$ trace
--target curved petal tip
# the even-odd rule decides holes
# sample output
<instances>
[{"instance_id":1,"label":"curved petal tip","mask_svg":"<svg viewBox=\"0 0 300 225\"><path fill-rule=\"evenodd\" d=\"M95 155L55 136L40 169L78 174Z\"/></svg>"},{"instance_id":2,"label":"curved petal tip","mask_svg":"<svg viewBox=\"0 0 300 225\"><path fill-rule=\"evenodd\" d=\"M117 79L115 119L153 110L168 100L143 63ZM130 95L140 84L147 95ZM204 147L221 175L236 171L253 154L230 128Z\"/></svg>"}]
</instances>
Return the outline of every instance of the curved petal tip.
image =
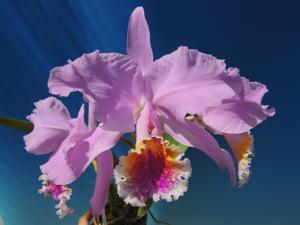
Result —
<instances>
[{"instance_id":1,"label":"curved petal tip","mask_svg":"<svg viewBox=\"0 0 300 225\"><path fill-rule=\"evenodd\" d=\"M143 7L137 7L132 13L129 22L128 26L127 47L127 51L128 55L135 59L138 63L142 71L145 72L150 67L153 62L153 54L150 41L150 33L148 25L146 20L144 11Z\"/></svg>"}]
</instances>

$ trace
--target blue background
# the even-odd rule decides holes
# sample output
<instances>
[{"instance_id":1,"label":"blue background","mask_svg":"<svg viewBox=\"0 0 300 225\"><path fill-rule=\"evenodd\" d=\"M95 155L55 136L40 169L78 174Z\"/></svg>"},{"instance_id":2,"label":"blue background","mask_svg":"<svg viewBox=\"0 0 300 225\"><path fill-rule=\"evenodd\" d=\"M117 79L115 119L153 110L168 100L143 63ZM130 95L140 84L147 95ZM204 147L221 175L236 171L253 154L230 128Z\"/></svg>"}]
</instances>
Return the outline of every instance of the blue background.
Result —
<instances>
[{"instance_id":1,"label":"blue background","mask_svg":"<svg viewBox=\"0 0 300 225\"><path fill-rule=\"evenodd\" d=\"M220 0L169 1L165 0L149 1L119 0L47 0L28 0L24 1L0 0L0 114L19 118L23 118L32 112L34 101L47 97L47 79L51 68L65 64L67 59L74 59L82 54L99 49L104 52L115 51L125 53L127 23L131 12L138 5L144 6L151 31L152 43L156 58L174 50L180 45L187 45L226 60L227 65L239 67L242 74L253 80L261 81L269 87L270 93L265 97L265 102L277 108L277 115L254 129L256 157L253 163L253 175L250 183L243 188L231 188L228 175L220 172L216 165L201 152L193 149L188 151L187 156L192 160L193 172L188 193L176 203L157 203L154 210L159 218L167 220L173 225L285 225L300 225L300 189L299 106L300 15L298 3L288 0L283 1L265 0L240 1ZM39 165L47 161L47 156L36 156L26 153L22 139L22 133L0 126L0 213L3 217L6 225L31 225L76 224L78 217L87 210L94 183L94 174L91 168L78 182L73 185L74 192L71 204L76 210L74 215L63 220L57 219L54 212L54 203L49 199L45 199L36 192L40 185L37 179L39 175ZM80 108L81 95L75 94L65 102L74 114Z\"/></svg>"}]
</instances>

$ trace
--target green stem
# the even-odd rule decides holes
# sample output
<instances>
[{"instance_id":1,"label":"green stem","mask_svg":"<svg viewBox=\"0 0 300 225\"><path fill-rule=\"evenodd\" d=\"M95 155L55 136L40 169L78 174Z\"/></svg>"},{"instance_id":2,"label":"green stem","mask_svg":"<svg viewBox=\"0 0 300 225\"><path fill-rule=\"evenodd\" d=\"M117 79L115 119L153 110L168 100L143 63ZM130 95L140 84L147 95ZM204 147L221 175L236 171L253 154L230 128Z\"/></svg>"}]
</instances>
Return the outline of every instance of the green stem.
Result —
<instances>
[{"instance_id":1,"label":"green stem","mask_svg":"<svg viewBox=\"0 0 300 225\"><path fill-rule=\"evenodd\" d=\"M138 218L139 216L140 218L146 215L151 207L153 203L153 202L152 198L148 199L146 202L146 206L142 207L139 208L138 212L137 216L138 214Z\"/></svg>"},{"instance_id":2,"label":"green stem","mask_svg":"<svg viewBox=\"0 0 300 225\"><path fill-rule=\"evenodd\" d=\"M125 217L123 216L118 218L117 218L108 222L107 224L110 225L108 224L113 224L119 221Z\"/></svg>"},{"instance_id":3,"label":"green stem","mask_svg":"<svg viewBox=\"0 0 300 225\"><path fill-rule=\"evenodd\" d=\"M135 148L134 144L130 141L123 137L122 137L118 140L121 142L127 145L132 148Z\"/></svg>"},{"instance_id":4,"label":"green stem","mask_svg":"<svg viewBox=\"0 0 300 225\"><path fill-rule=\"evenodd\" d=\"M28 133L32 131L34 126L33 125L30 121L17 119L3 116L0 116L0 125L1 125L17 129L18 130L25 131L23 132L28 132Z\"/></svg>"},{"instance_id":5,"label":"green stem","mask_svg":"<svg viewBox=\"0 0 300 225\"><path fill-rule=\"evenodd\" d=\"M151 217L157 224L161 224L170 225L170 224L164 221L160 220L157 219L151 211L152 210L148 210L149 213Z\"/></svg>"},{"instance_id":6,"label":"green stem","mask_svg":"<svg viewBox=\"0 0 300 225\"><path fill-rule=\"evenodd\" d=\"M117 199L116 195L117 197L116 188L114 182L112 182L110 186L109 195L109 202L110 214L112 214L113 216L114 212L114 211L117 207Z\"/></svg>"}]
</instances>

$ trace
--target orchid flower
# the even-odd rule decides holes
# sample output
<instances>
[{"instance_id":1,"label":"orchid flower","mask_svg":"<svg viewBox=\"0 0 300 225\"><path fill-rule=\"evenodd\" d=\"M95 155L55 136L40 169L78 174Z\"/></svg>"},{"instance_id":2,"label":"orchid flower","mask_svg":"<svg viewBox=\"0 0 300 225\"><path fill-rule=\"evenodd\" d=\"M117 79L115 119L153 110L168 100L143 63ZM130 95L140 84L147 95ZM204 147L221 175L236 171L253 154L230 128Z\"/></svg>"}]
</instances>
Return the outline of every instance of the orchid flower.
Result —
<instances>
[{"instance_id":1,"label":"orchid flower","mask_svg":"<svg viewBox=\"0 0 300 225\"><path fill-rule=\"evenodd\" d=\"M77 118L72 119L64 105L57 99L53 97L37 102L35 112L28 118L34 123L34 131L25 137L27 151L37 154L53 153L49 161L40 168L51 184L66 186L77 179L95 158L98 162L100 169L97 175L95 191L91 201L93 215L98 215L103 211L106 201L108 189L114 172L119 195L127 202L134 206L145 206L145 202L149 199L156 201L163 199L169 201L178 199L187 189L188 179L191 175L191 167L189 159L183 159L183 152L163 138L166 132L180 143L203 151L223 170L228 168L233 186L236 182L236 170L231 155L218 144L211 132L225 135L240 162L248 152L248 145L241 150L240 143L251 129L275 113L261 105L261 99L266 89L260 83L250 83L239 75L238 69L226 68L224 61L187 47L180 47L173 52L154 61L150 40L150 33L144 14L143 8L139 7L133 11L130 19L128 29L127 55L116 53L101 53L97 51L84 55L73 61L69 60L67 65L54 68L51 72L48 84L50 94L66 96L75 91L81 92L85 101L89 103L89 126L84 123L84 107L81 108ZM130 150L127 156L122 156L113 173L113 163L111 150L121 136L129 132L136 132L135 149Z\"/></svg>"},{"instance_id":2,"label":"orchid flower","mask_svg":"<svg viewBox=\"0 0 300 225\"><path fill-rule=\"evenodd\" d=\"M250 130L266 119L266 118L275 114L275 108L268 109L268 106L261 104L264 94L268 92L268 90L266 86L258 82L251 82L245 78L242 78L242 91L231 99L225 101L219 106L208 108L202 116L202 122L210 129L216 132L224 135L232 150L238 162L238 169L239 185L242 186L248 181L250 174L251 157L253 156L253 145L254 139L251 134Z\"/></svg>"},{"instance_id":3,"label":"orchid flower","mask_svg":"<svg viewBox=\"0 0 300 225\"><path fill-rule=\"evenodd\" d=\"M49 161L40 167L43 173L40 179L43 185L39 192L51 197L59 202L56 208L58 209L57 213L60 219L74 211L65 204L70 198L72 191L67 185L77 179L88 166L94 158L97 160L98 164L102 166L101 176L98 174L96 182L95 192L91 200L93 208L96 212L101 212L98 207L104 207L100 203L105 204L111 180L110 178L113 171L113 160L111 151L106 151L115 145L120 136L120 132L108 131L103 131L100 127L92 130L87 127L84 121L84 108L82 105L77 118L72 119L67 109L60 100L50 97L35 103L35 109L31 115L27 117L34 125L33 131L24 137L26 148L29 152L36 154L43 154L52 153ZM100 146L97 141L105 140L105 143Z\"/></svg>"}]
</instances>

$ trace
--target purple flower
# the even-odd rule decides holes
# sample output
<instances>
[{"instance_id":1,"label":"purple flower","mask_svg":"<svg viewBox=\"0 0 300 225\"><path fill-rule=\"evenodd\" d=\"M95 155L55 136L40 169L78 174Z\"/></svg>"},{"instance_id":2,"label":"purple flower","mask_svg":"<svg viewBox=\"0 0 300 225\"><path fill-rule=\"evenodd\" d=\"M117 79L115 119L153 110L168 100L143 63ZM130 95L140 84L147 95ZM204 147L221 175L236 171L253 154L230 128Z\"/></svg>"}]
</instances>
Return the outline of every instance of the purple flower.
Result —
<instances>
[{"instance_id":1,"label":"purple flower","mask_svg":"<svg viewBox=\"0 0 300 225\"><path fill-rule=\"evenodd\" d=\"M42 181L42 188L38 192L44 194L45 197L51 197L55 200L59 202L55 207L55 208L59 210L56 212L60 219L61 218L73 213L73 209L68 207L69 206L65 203L71 198L72 193L72 189L69 188L65 185L57 185L48 179L46 175L41 175L39 179L40 180Z\"/></svg>"},{"instance_id":2,"label":"purple flower","mask_svg":"<svg viewBox=\"0 0 300 225\"><path fill-rule=\"evenodd\" d=\"M225 61L186 47L180 47L173 52L154 61L150 41L150 35L143 8L137 7L132 14L129 23L128 32L127 55L116 53L100 53L96 51L82 56L74 61L69 61L67 65L55 68L51 72L48 84L50 93L67 97L71 92L80 91L89 105L89 126L85 125L83 118L84 111L82 107L77 118L72 120L67 110L60 101L52 97L36 103L36 110L29 118L34 124L34 131L25 137L27 151L37 154L53 153L49 161L41 167L43 173L56 185L66 185L77 179L95 158L101 170L98 172L95 190L91 203L94 214L100 214L104 207L113 172L113 163L111 149L122 135L128 132L136 132L136 148L120 160L120 165L114 170L119 194L125 201L137 206L142 206L149 197L157 201L162 198L170 201L176 199L187 190L187 180L191 174L189 161L180 159L183 155L176 147L166 142L163 138L164 133L168 133L179 142L187 146L199 149L213 159L221 169L227 168L230 173L232 183L236 184L236 172L233 160L229 153L220 147L211 132L224 135L228 140L239 163L239 176L241 181L246 175L252 147L252 140L249 135L250 130L268 117L274 114L274 110L260 104L266 90L265 86L256 82L251 82L240 76L237 69L226 69Z\"/></svg>"},{"instance_id":3,"label":"purple flower","mask_svg":"<svg viewBox=\"0 0 300 225\"><path fill-rule=\"evenodd\" d=\"M266 119L266 118L275 114L275 108L268 109L268 106L261 104L264 94L268 91L265 85L258 82L251 82L245 78L241 78L242 88L240 92L235 96L233 98L224 100L223 103L217 106L207 108L205 112L202 116L202 122L212 130L218 133L223 134L231 147L238 162L238 169L239 185L242 186L248 181L250 174L251 157L253 156L253 144L254 140L252 135L250 134L250 130ZM233 71L236 77L238 70Z\"/></svg>"},{"instance_id":4,"label":"purple flower","mask_svg":"<svg viewBox=\"0 0 300 225\"><path fill-rule=\"evenodd\" d=\"M68 111L61 101L53 97L46 98L35 103L36 108L33 113L27 118L34 123L34 130L29 134L24 137L26 148L30 153L39 154L52 153L49 161L40 167L47 180L47 189L42 189L56 200L61 200L59 197L59 188L75 181L86 169L95 158L101 167L101 173L98 173L96 183L95 192L91 200L93 208L97 213L101 212L103 206L106 202L107 194L111 181L111 176L113 172L113 160L111 151L106 151L111 149L117 142L121 134L120 132L110 131L105 131L100 127L90 130L86 125L84 121L84 107L82 106L78 114L78 117L74 119L71 118ZM64 204L56 206L65 211L67 210ZM58 212L61 218L67 214Z\"/></svg>"}]
</instances>

